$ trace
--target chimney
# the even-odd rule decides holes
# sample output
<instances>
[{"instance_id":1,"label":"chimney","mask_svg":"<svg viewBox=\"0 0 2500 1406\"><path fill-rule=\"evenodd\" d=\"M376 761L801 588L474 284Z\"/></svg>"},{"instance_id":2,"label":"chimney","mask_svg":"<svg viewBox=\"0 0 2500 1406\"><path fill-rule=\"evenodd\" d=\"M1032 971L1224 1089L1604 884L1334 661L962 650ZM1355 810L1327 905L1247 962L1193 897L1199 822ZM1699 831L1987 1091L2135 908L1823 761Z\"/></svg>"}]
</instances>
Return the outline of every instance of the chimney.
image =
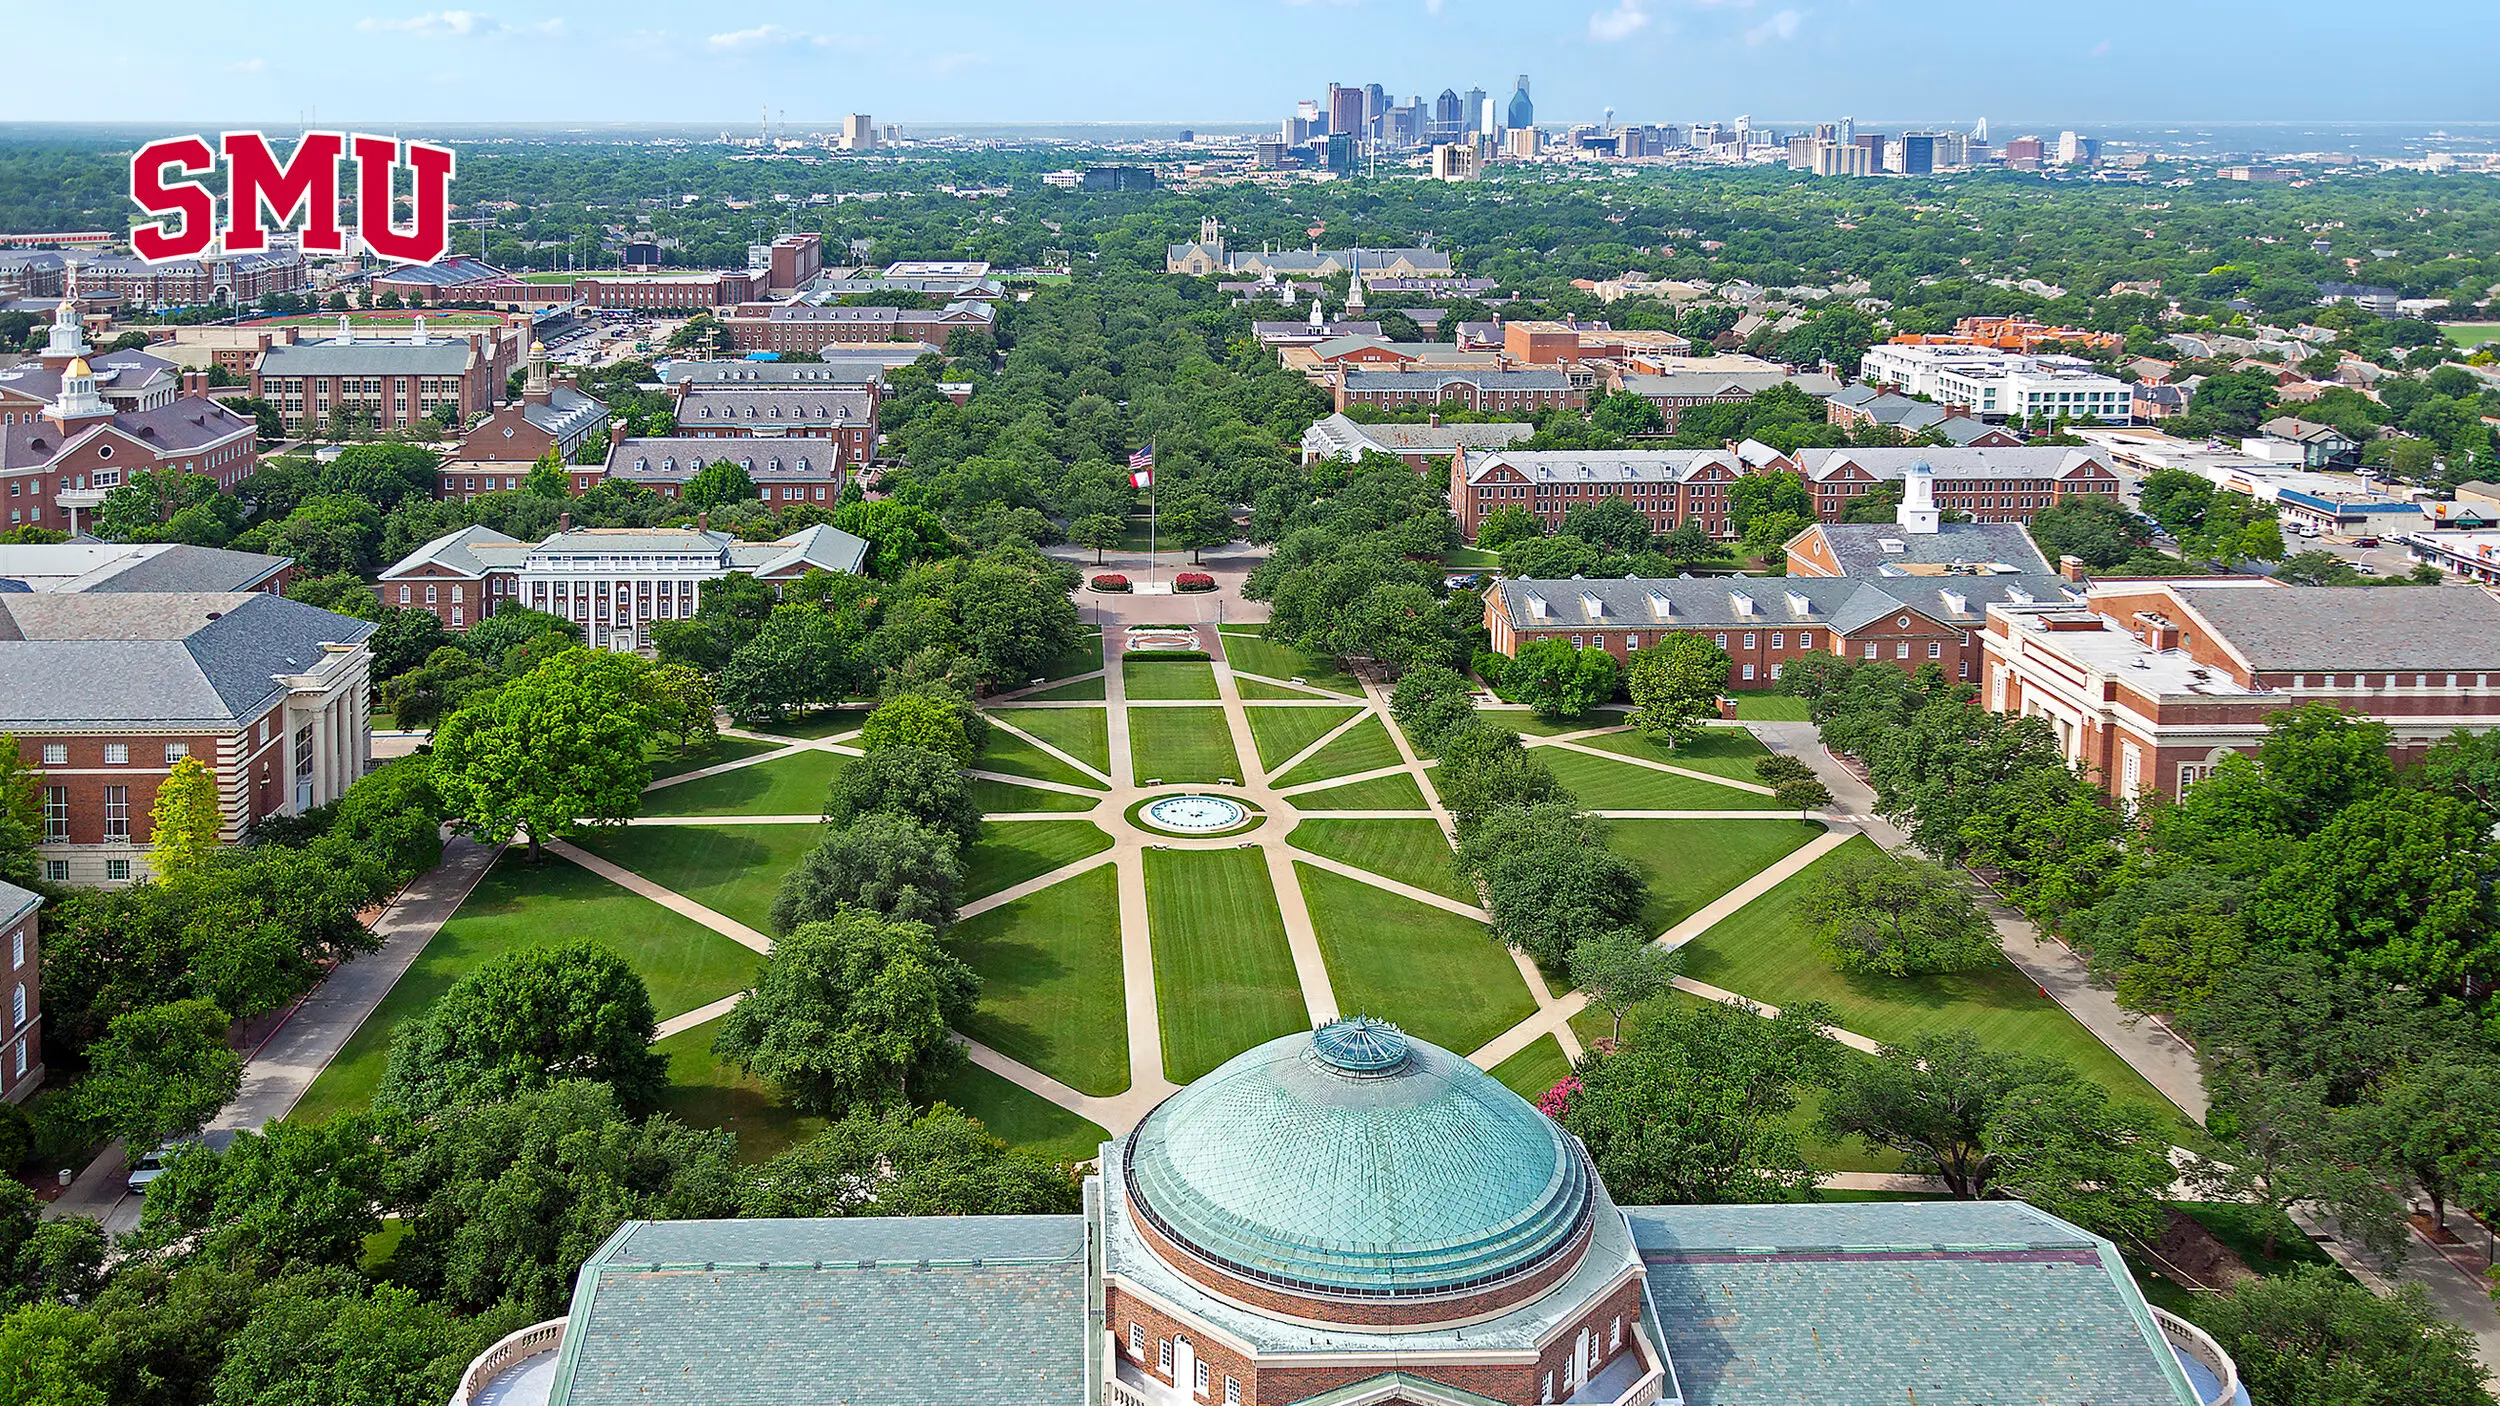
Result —
<instances>
[{"instance_id":1,"label":"chimney","mask_svg":"<svg viewBox=\"0 0 2500 1406\"><path fill-rule=\"evenodd\" d=\"M608 441L611 454L616 450L627 436L628 428L622 419L612 419L608 429Z\"/></svg>"},{"instance_id":2,"label":"chimney","mask_svg":"<svg viewBox=\"0 0 2500 1406\"><path fill-rule=\"evenodd\" d=\"M2071 553L2059 556L2057 564L2060 575L2066 580L2080 582L2086 578L2086 563L2078 556Z\"/></svg>"},{"instance_id":3,"label":"chimney","mask_svg":"<svg viewBox=\"0 0 2500 1406\"><path fill-rule=\"evenodd\" d=\"M708 509L698 510L695 529L699 532L709 532L708 515Z\"/></svg>"},{"instance_id":4,"label":"chimney","mask_svg":"<svg viewBox=\"0 0 2500 1406\"><path fill-rule=\"evenodd\" d=\"M570 532L572 528L572 516L568 510L560 512L558 526L559 532Z\"/></svg>"},{"instance_id":5,"label":"chimney","mask_svg":"<svg viewBox=\"0 0 2500 1406\"><path fill-rule=\"evenodd\" d=\"M1440 427L1443 421L1437 410L1429 413L1428 418L1428 426L1435 428Z\"/></svg>"},{"instance_id":6,"label":"chimney","mask_svg":"<svg viewBox=\"0 0 2500 1406\"><path fill-rule=\"evenodd\" d=\"M180 374L180 395L185 398L206 398L209 386L209 372L205 369L184 368Z\"/></svg>"}]
</instances>

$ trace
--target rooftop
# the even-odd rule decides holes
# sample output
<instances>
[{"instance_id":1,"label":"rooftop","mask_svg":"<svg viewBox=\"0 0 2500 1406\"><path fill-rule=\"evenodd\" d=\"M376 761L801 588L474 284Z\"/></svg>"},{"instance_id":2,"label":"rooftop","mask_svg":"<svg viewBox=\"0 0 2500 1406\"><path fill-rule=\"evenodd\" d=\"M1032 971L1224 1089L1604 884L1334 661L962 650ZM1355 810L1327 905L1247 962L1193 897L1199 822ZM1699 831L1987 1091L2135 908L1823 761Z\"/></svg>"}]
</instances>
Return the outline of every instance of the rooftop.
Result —
<instances>
[{"instance_id":1,"label":"rooftop","mask_svg":"<svg viewBox=\"0 0 2500 1406\"><path fill-rule=\"evenodd\" d=\"M1943 574L1956 567L2005 568L2024 574L2052 574L2052 565L2021 524L2002 523L1945 523L1933 534L1910 533L1897 524L1821 523L1804 529L1825 541L1843 576L1856 577Z\"/></svg>"},{"instance_id":2,"label":"rooftop","mask_svg":"<svg viewBox=\"0 0 2500 1406\"><path fill-rule=\"evenodd\" d=\"M2259 672L2335 672L2428 670L2487 671L2500 664L2500 604L2482 590L2464 587L2279 587L2249 590L2245 585L2178 583L2171 588L2231 651Z\"/></svg>"},{"instance_id":3,"label":"rooftop","mask_svg":"<svg viewBox=\"0 0 2500 1406\"><path fill-rule=\"evenodd\" d=\"M0 593L0 728L182 721L222 724L255 716L288 690L282 678L316 671L332 658L324 645L362 643L376 628L373 624L261 592L99 593Z\"/></svg>"},{"instance_id":4,"label":"rooftop","mask_svg":"<svg viewBox=\"0 0 2500 1406\"><path fill-rule=\"evenodd\" d=\"M290 564L290 558L178 544L131 544L79 540L47 545L0 545L0 583L18 582L24 589L49 592L231 592L257 589Z\"/></svg>"}]
</instances>

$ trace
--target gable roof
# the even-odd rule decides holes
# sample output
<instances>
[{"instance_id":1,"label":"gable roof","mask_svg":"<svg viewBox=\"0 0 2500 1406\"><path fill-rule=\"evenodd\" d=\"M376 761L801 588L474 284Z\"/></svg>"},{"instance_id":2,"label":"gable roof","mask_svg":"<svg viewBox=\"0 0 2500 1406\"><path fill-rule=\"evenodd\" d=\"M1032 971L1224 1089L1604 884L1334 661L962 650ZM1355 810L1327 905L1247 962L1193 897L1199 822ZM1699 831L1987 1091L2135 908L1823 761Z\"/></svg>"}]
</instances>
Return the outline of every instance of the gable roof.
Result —
<instances>
[{"instance_id":1,"label":"gable roof","mask_svg":"<svg viewBox=\"0 0 2500 1406\"><path fill-rule=\"evenodd\" d=\"M1526 423L1364 424L1337 412L1317 421L1303 436L1304 447L1329 455L1353 458L1368 450L1396 453L1448 454L1459 448L1497 449L1533 435L1536 426Z\"/></svg>"},{"instance_id":2,"label":"gable roof","mask_svg":"<svg viewBox=\"0 0 2500 1406\"><path fill-rule=\"evenodd\" d=\"M0 579L19 581L31 589L60 592L232 592L258 589L293 563L291 558L180 544L121 544L92 541L72 541L53 544L0 545Z\"/></svg>"},{"instance_id":3,"label":"gable roof","mask_svg":"<svg viewBox=\"0 0 2500 1406\"><path fill-rule=\"evenodd\" d=\"M2051 575L2054 567L2020 524L1954 523L1941 523L1934 534L1911 533L1896 524L1818 523L1809 525L1800 535L1820 534L1844 577L1893 577L1915 573L1908 568L2007 565L2024 574Z\"/></svg>"},{"instance_id":4,"label":"gable roof","mask_svg":"<svg viewBox=\"0 0 2500 1406\"><path fill-rule=\"evenodd\" d=\"M329 657L324 645L361 643L377 626L270 594L254 592L102 593L0 594L0 728L81 723L229 723L255 716L288 690L278 679L319 669Z\"/></svg>"},{"instance_id":5,"label":"gable roof","mask_svg":"<svg viewBox=\"0 0 2500 1406\"><path fill-rule=\"evenodd\" d=\"M1531 482L1614 483L1687 481L1702 469L1715 466L1733 475L1744 470L1740 461L1723 449L1655 449L1651 450L1507 450L1471 457L1467 468L1470 482L1481 480L1507 468Z\"/></svg>"},{"instance_id":6,"label":"gable roof","mask_svg":"<svg viewBox=\"0 0 2500 1406\"><path fill-rule=\"evenodd\" d=\"M2013 447L1981 447L1977 446L1876 448L1819 447L1798 449L1793 457L1809 482L1820 480L1850 463L1879 480L1900 480L1914 462L1927 461L1938 481L1997 478L2061 478L2089 464L2106 469L2106 462L2097 451L2088 448L2026 445Z\"/></svg>"},{"instance_id":7,"label":"gable roof","mask_svg":"<svg viewBox=\"0 0 2500 1406\"><path fill-rule=\"evenodd\" d=\"M1845 634L1906 610L1927 613L1873 582L1836 578L1780 577L1644 578L1574 579L1505 578L1495 584L1512 625L1521 630L1622 629L1626 630L1828 628Z\"/></svg>"}]
</instances>

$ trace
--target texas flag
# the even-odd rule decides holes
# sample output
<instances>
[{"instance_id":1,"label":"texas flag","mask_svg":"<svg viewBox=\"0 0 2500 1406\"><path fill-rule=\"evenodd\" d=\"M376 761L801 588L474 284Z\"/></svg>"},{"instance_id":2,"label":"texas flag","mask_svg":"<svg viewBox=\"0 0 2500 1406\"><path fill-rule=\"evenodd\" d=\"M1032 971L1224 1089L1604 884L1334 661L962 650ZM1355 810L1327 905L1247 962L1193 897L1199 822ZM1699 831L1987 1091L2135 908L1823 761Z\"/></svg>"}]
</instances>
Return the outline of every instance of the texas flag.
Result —
<instances>
[{"instance_id":1,"label":"texas flag","mask_svg":"<svg viewBox=\"0 0 2500 1406\"><path fill-rule=\"evenodd\" d=\"M1134 452L1129 458L1132 486L1141 489L1151 486L1154 461L1154 446L1150 443Z\"/></svg>"}]
</instances>

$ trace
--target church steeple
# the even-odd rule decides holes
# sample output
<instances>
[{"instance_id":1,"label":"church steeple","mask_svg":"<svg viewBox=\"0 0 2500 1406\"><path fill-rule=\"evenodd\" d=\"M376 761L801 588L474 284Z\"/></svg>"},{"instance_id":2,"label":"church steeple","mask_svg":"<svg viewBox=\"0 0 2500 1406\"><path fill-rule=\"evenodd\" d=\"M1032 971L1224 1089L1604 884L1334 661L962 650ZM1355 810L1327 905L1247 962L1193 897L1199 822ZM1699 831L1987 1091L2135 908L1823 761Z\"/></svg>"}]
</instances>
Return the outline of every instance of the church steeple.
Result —
<instances>
[{"instance_id":1,"label":"church steeple","mask_svg":"<svg viewBox=\"0 0 2500 1406\"><path fill-rule=\"evenodd\" d=\"M45 369L62 370L78 359L90 354L92 350L85 337L83 321L77 308L76 266L72 263L66 276L64 294L49 330L47 343L40 359Z\"/></svg>"},{"instance_id":2,"label":"church steeple","mask_svg":"<svg viewBox=\"0 0 2500 1406\"><path fill-rule=\"evenodd\" d=\"M1363 284L1360 263L1360 249L1356 248L1350 251L1351 264L1347 312L1349 319L1353 319L1365 309Z\"/></svg>"}]
</instances>

